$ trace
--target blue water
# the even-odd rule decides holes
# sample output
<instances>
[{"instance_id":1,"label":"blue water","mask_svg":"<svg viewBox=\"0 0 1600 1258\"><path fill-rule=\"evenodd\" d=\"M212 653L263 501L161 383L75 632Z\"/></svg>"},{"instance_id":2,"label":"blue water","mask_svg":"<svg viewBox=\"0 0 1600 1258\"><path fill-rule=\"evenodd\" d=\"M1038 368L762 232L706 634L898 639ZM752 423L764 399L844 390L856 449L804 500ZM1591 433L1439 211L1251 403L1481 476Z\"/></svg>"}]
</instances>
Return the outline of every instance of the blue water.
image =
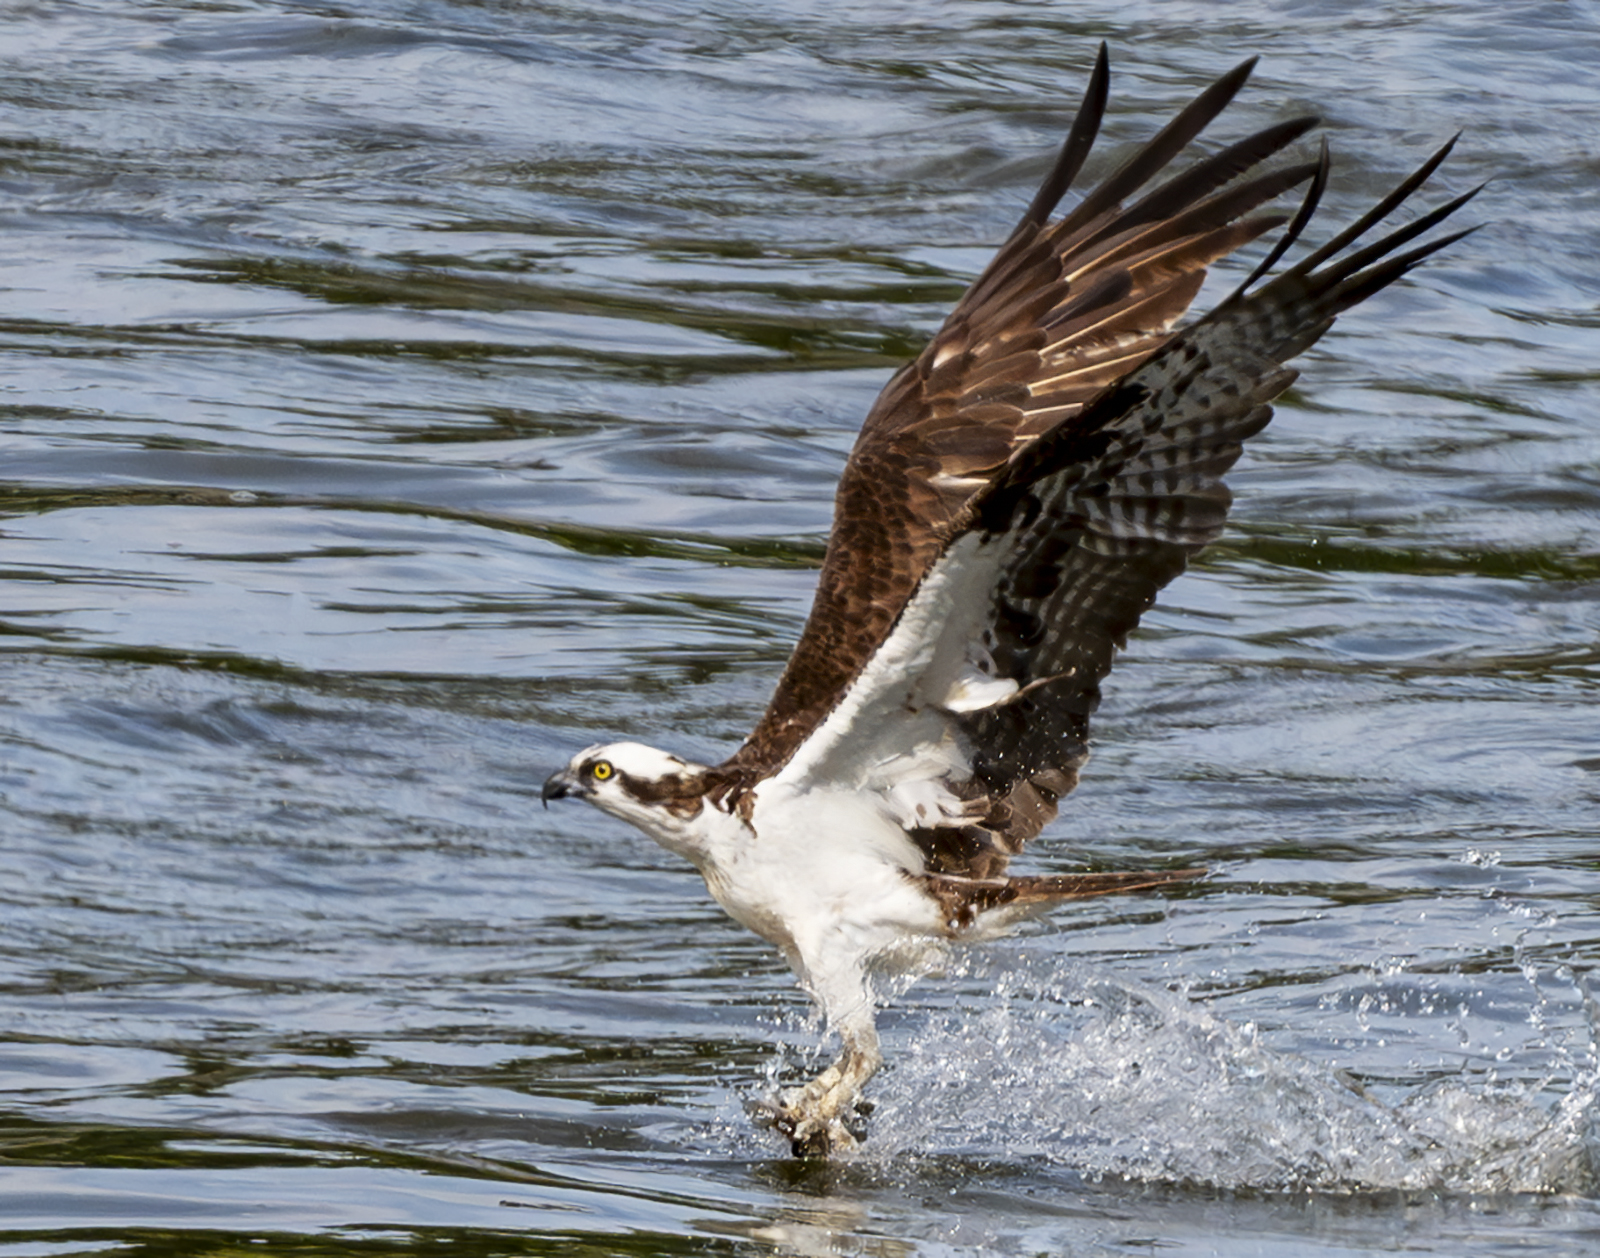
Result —
<instances>
[{"instance_id":1,"label":"blue water","mask_svg":"<svg viewBox=\"0 0 1600 1258\"><path fill-rule=\"evenodd\" d=\"M1600 1252L1595 1021L1585 979L1600 958L1600 25L1594 4L1044 4L1002 0L861 6L149 3L16 5L0 17L0 1258L117 1251L186 1256L256 1243L314 1254L1299 1254ZM708 758L728 753L758 716L805 616L842 460L877 389L932 331L1033 194L1103 38L1113 54L1113 103L1093 175L1244 55L1262 62L1213 141L1309 110L1324 116L1336 157L1325 221L1347 221L1449 133L1465 130L1437 196L1496 180L1469 212L1484 229L1339 323L1230 479L1237 501L1228 537L1166 592L1110 678L1085 781L1021 867L1205 863L1212 879L1177 898L1087 902L900 991L883 1021L889 1064L861 1156L825 1167L796 1164L744 1107L817 1062L818 1034L782 960L715 910L696 875L618 822L536 804L542 777L579 745L625 735Z\"/></svg>"}]
</instances>

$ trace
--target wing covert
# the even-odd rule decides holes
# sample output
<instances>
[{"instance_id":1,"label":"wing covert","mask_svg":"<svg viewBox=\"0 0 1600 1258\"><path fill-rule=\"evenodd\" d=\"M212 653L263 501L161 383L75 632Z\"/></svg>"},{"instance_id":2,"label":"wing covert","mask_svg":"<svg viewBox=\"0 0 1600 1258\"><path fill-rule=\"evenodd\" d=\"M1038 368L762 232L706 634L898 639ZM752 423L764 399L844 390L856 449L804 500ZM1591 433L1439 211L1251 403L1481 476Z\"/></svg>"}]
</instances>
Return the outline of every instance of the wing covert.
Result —
<instances>
[{"instance_id":1,"label":"wing covert","mask_svg":"<svg viewBox=\"0 0 1600 1258\"><path fill-rule=\"evenodd\" d=\"M1401 248L1467 203L1476 189L1421 215L1369 246L1341 253L1420 184L1450 150L1448 144L1368 215L1296 265L1252 291L1245 287L1166 343L1086 406L1015 453L998 476L970 498L941 536L941 548L895 626L836 706L777 776L794 782L834 781L880 797L922 850L932 873L991 878L1051 818L1088 754L1089 719L1099 701L1101 680L1158 592L1221 532L1231 500L1222 478L1272 413L1270 404L1296 377L1284 364L1316 341L1339 315L1465 234L1461 231L1402 252ZM1306 200L1313 209L1324 180L1319 173Z\"/></svg>"},{"instance_id":2,"label":"wing covert","mask_svg":"<svg viewBox=\"0 0 1600 1258\"><path fill-rule=\"evenodd\" d=\"M1234 96L1252 63L1221 78L1059 221L1047 221L1091 146L1105 104L1105 48L1060 157L1021 222L921 355L891 380L870 412L838 487L834 527L809 621L763 718L742 748L716 771L727 804L768 776L799 785L834 784L875 795L922 849L931 873L990 878L1053 816L1084 761L1101 679L1155 597L1222 528L1231 501L1222 477L1272 415L1270 403L1296 376L1283 365L1318 339L1336 317L1459 236L1396 253L1471 197L1458 197L1360 250L1349 247L1415 191L1450 151L1448 144L1362 218L1297 264L1255 287L1309 222L1328 176L1328 157L1258 174L1248 172L1313 126L1312 118L1280 123L1214 153L1125 206ZM1201 320L1174 332L1212 262L1285 221L1290 229L1241 288ZM1308 193L1293 219L1253 211L1309 179Z\"/></svg>"},{"instance_id":3,"label":"wing covert","mask_svg":"<svg viewBox=\"0 0 1600 1258\"><path fill-rule=\"evenodd\" d=\"M1248 61L1214 83L1063 218L1048 218L1080 170L1099 130L1110 74L1102 45L1082 106L1052 169L1016 228L920 356L892 379L872 408L843 473L835 500L835 521L810 618L765 714L740 751L724 767L735 791L777 771L827 716L898 620L961 512L1042 435L1072 421L1091 400L1160 350L1203 283L1207 265L1285 220L1253 211L1316 172L1314 162L1239 178L1315 125L1309 117L1276 124L1204 158L1128 205L1233 98L1254 64Z\"/></svg>"}]
</instances>

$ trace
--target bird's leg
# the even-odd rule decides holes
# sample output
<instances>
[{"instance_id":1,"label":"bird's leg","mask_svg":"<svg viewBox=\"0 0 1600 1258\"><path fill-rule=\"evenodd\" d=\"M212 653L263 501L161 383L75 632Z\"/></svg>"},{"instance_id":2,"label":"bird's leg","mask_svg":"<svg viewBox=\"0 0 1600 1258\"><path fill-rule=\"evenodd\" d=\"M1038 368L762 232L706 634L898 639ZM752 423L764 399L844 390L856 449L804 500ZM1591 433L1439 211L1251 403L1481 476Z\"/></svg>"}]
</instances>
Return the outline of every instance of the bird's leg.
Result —
<instances>
[{"instance_id":1,"label":"bird's leg","mask_svg":"<svg viewBox=\"0 0 1600 1258\"><path fill-rule=\"evenodd\" d=\"M854 1148L859 1143L859 1132L851 1130L850 1121L865 1111L860 1100L861 1089L883 1062L869 1008L864 1019L853 1019L853 1025L841 1027L844 1048L840 1058L809 1083L781 1092L772 1125L789 1139L796 1157L825 1157L834 1152Z\"/></svg>"}]
</instances>

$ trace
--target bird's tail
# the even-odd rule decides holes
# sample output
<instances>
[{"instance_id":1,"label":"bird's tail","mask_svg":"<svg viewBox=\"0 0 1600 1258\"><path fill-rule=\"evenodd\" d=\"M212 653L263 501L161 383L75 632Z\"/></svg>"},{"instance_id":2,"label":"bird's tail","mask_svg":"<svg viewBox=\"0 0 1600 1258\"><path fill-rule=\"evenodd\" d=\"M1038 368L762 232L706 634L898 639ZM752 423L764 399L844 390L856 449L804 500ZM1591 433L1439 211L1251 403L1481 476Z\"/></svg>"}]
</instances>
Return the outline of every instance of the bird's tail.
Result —
<instances>
[{"instance_id":1,"label":"bird's tail","mask_svg":"<svg viewBox=\"0 0 1600 1258\"><path fill-rule=\"evenodd\" d=\"M929 893L940 902L946 927L955 933L966 932L983 918L1000 927L1029 914L1045 910L1058 901L1108 895L1149 891L1200 878L1208 872L1204 868L1174 869L973 879L941 874L925 874L920 878Z\"/></svg>"}]
</instances>

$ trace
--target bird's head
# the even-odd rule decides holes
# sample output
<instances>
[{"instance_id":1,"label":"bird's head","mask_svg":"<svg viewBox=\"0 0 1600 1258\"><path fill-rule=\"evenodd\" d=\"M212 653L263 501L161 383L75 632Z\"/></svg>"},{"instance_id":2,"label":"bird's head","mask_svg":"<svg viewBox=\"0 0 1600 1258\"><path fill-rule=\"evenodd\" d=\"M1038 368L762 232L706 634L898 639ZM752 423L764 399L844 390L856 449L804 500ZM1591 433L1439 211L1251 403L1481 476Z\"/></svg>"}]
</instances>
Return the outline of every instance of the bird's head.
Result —
<instances>
[{"instance_id":1,"label":"bird's head","mask_svg":"<svg viewBox=\"0 0 1600 1258\"><path fill-rule=\"evenodd\" d=\"M709 770L703 766L637 743L623 742L588 747L574 756L567 766L547 778L541 794L546 807L552 799L581 798L607 813L631 823L671 849L682 850L685 827L701 811Z\"/></svg>"}]
</instances>

